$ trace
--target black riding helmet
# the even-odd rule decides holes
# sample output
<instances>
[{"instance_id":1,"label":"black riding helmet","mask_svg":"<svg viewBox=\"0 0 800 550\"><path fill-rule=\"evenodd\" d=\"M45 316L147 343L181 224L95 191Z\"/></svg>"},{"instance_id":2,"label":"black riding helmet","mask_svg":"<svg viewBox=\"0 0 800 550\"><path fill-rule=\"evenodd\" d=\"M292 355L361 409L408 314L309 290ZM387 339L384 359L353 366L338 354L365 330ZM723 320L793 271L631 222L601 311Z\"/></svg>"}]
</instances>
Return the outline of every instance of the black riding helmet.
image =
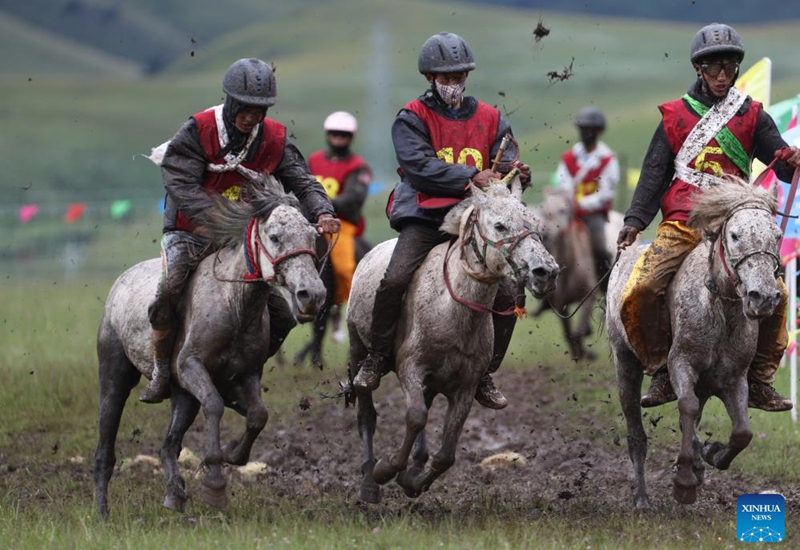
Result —
<instances>
[{"instance_id":1,"label":"black riding helmet","mask_svg":"<svg viewBox=\"0 0 800 550\"><path fill-rule=\"evenodd\" d=\"M428 38L420 49L418 60L418 69L421 74L434 73L468 72L475 69L475 63L473 55L467 43L458 35L446 32L442 32Z\"/></svg>"},{"instance_id":2,"label":"black riding helmet","mask_svg":"<svg viewBox=\"0 0 800 550\"><path fill-rule=\"evenodd\" d=\"M713 23L700 29L696 34L692 42L690 57L692 63L699 63L703 58L714 55L725 54L732 54L737 57L740 63L745 55L745 50L741 38L735 29L727 25L718 23Z\"/></svg>"}]
</instances>

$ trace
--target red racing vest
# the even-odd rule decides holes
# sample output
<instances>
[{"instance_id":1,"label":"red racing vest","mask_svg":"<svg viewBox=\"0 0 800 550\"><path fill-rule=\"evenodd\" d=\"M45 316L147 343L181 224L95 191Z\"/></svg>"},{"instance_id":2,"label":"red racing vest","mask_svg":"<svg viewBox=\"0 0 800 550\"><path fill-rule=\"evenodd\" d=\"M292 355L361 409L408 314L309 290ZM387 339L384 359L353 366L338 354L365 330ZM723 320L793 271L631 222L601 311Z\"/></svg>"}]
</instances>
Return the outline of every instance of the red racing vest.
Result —
<instances>
[{"instance_id":1,"label":"red racing vest","mask_svg":"<svg viewBox=\"0 0 800 550\"><path fill-rule=\"evenodd\" d=\"M262 124L262 134L258 149L252 161L240 163L242 166L260 173L272 173L278 165L283 157L286 135L286 128L281 124L265 117ZM225 164L224 158L217 158L218 154L221 150L214 109L209 109L193 115L198 131L200 142L208 163L221 165ZM231 200L239 200L243 176L236 171L222 172L213 172L206 170L203 181L201 185L204 190L216 192ZM194 231L194 226L186 216L179 209L176 220L176 228L190 232Z\"/></svg>"},{"instance_id":2,"label":"red racing vest","mask_svg":"<svg viewBox=\"0 0 800 550\"><path fill-rule=\"evenodd\" d=\"M308 159L308 163L310 171L322 185L331 200L341 194L345 188L348 176L355 171L362 169L370 170L368 166L361 156L352 155L346 159L331 160L326 155L324 150L320 150L311 154ZM361 236L365 228L365 223L363 217L359 216L356 232L356 236Z\"/></svg>"},{"instance_id":3,"label":"red racing vest","mask_svg":"<svg viewBox=\"0 0 800 550\"><path fill-rule=\"evenodd\" d=\"M475 167L480 171L492 167L491 148L496 139L500 114L498 110L480 101L475 113L469 120L451 120L440 116L417 99L408 103L404 108L415 113L425 125L431 138L431 144L439 159L452 164L463 164ZM418 191L417 202L421 208L440 208L454 205L464 199L453 197L436 197Z\"/></svg>"},{"instance_id":4,"label":"red racing vest","mask_svg":"<svg viewBox=\"0 0 800 550\"><path fill-rule=\"evenodd\" d=\"M659 108L662 114L663 126L672 152L676 155L691 131L701 117L690 108L682 98L663 104ZM696 200L696 194L701 192L699 188L675 177L661 204L661 208L664 221L687 221ZM720 177L726 174L735 175L746 179L747 177L723 151L715 137L688 166L692 169L713 174ZM755 130L759 113L762 108L761 103L751 100L748 110L742 115L736 114L728 122L726 126L741 144L746 152L752 155Z\"/></svg>"},{"instance_id":5,"label":"red racing vest","mask_svg":"<svg viewBox=\"0 0 800 550\"><path fill-rule=\"evenodd\" d=\"M577 182L575 186L574 199L577 206L581 199L597 192L599 188L598 179L605 168L613 158L613 155L608 155L601 159L599 166L587 172L581 182ZM562 156L562 160L570 175L574 177L579 172L581 168L577 161L573 151L569 148ZM581 217L598 212L584 210L576 206L575 215ZM609 213L613 202L609 200L604 203L600 212Z\"/></svg>"}]
</instances>

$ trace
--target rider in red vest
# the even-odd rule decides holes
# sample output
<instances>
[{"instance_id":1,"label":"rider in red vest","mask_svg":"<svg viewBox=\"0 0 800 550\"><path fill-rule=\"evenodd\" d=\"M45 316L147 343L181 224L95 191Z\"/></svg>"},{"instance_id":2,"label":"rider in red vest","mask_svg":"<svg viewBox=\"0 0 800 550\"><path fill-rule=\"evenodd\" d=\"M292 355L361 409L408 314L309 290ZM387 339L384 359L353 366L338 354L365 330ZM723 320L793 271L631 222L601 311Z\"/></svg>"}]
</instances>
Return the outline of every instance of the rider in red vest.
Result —
<instances>
[{"instance_id":1,"label":"rider in red vest","mask_svg":"<svg viewBox=\"0 0 800 550\"><path fill-rule=\"evenodd\" d=\"M171 357L175 341L176 309L189 276L201 260L214 251L203 227L203 213L215 206L210 194L219 194L230 200L246 200L249 182L235 167L240 166L255 172L272 174L280 180L286 189L297 196L308 219L319 223L319 232L334 233L339 230L339 222L324 189L309 172L304 158L288 138L285 126L265 117L267 108L276 102L276 82L273 69L260 59L240 59L228 67L221 86L226 95L225 103L193 115L177 132L170 142L160 163L163 182L167 192L161 248L163 272L156 296L149 307L149 318L153 330L154 368L151 381L139 397L142 402L157 403L169 395ZM278 294L270 294L268 305L270 316L270 356L275 353L296 322L288 305Z\"/></svg>"},{"instance_id":2,"label":"rider in red vest","mask_svg":"<svg viewBox=\"0 0 800 550\"><path fill-rule=\"evenodd\" d=\"M512 135L510 126L497 109L464 94L468 74L476 67L469 45L460 36L450 33L439 33L429 38L420 48L417 67L430 85L430 89L399 111L392 128L392 138L400 169L401 180L392 193L387 211L391 226L400 233L393 254L375 297L368 356L359 364L359 371L353 382L356 387L372 391L377 388L393 350L397 320L400 316L403 296L416 270L433 247L451 238L439 229L449 209L467 196L471 184L482 188L502 175L491 171L491 166L504 135ZM507 406L506 398L494 387L490 374L497 369L505 353L513 331L515 316L494 315L495 343L493 358L476 393L478 403L497 410ZM502 159L500 171L507 172L517 165L521 171L523 185L530 182L530 167L516 161L518 150L515 144L507 149ZM514 304L515 289L501 285L493 308L503 310Z\"/></svg>"},{"instance_id":3,"label":"rider in red vest","mask_svg":"<svg viewBox=\"0 0 800 550\"><path fill-rule=\"evenodd\" d=\"M356 266L356 238L364 233L365 223L361 213L372 176L370 168L362 158L351 151L351 145L357 131L357 120L352 114L338 110L327 117L323 125L327 142L327 148L313 153L309 156L308 163L311 172L323 186L331 200L337 215L341 222L341 230L336 244L331 250L329 257L334 276L334 289L333 304L340 307L348 300L353 276Z\"/></svg>"},{"instance_id":4,"label":"rider in red vest","mask_svg":"<svg viewBox=\"0 0 800 550\"><path fill-rule=\"evenodd\" d=\"M729 174L747 179L750 175L752 157L768 165L785 144L772 119L759 103L740 93L734 86L745 51L739 34L728 25L715 23L698 30L691 47L691 59L697 78L683 98L660 105L662 120L655 132L644 160L639 180L618 239L620 248L628 247L652 221L660 206L663 218L652 244L645 253L640 268L633 271L622 299L621 314L629 340L648 374L653 375L650 388L641 403L643 407L656 406L676 399L665 365L670 343L670 324L665 297L667 286L685 258L701 240L701 233L685 225L697 196L706 186L727 184L722 176ZM789 296L783 284L783 297L773 316L761 322L757 351L748 373L750 407L771 411L784 411L792 408L792 401L783 397L772 387L774 375L788 343L785 317ZM790 182L793 167L800 165L800 149L793 147L773 168L781 180Z\"/></svg>"},{"instance_id":5,"label":"rider in red vest","mask_svg":"<svg viewBox=\"0 0 800 550\"><path fill-rule=\"evenodd\" d=\"M602 112L596 107L589 106L580 110L574 121L580 133L580 141L563 153L556 174L558 185L572 194L574 198L576 218L582 221L589 233L594 263L598 277L604 276L613 261L613 257L606 244L605 229L619 178L619 166L613 151L599 139L606 127L606 121ZM607 287L607 277L601 286L604 291Z\"/></svg>"}]
</instances>

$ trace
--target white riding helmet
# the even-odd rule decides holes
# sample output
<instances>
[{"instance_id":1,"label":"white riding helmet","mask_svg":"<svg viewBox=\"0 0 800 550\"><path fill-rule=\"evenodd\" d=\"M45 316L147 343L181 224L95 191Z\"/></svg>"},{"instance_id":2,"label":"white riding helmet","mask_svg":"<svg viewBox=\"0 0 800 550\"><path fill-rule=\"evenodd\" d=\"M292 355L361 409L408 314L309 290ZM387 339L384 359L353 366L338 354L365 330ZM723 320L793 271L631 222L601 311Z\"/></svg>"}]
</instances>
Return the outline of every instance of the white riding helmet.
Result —
<instances>
[{"instance_id":1,"label":"white riding helmet","mask_svg":"<svg viewBox=\"0 0 800 550\"><path fill-rule=\"evenodd\" d=\"M357 119L351 114L344 111L338 111L329 115L324 122L323 127L326 132L333 131L347 132L353 134L357 133Z\"/></svg>"}]
</instances>

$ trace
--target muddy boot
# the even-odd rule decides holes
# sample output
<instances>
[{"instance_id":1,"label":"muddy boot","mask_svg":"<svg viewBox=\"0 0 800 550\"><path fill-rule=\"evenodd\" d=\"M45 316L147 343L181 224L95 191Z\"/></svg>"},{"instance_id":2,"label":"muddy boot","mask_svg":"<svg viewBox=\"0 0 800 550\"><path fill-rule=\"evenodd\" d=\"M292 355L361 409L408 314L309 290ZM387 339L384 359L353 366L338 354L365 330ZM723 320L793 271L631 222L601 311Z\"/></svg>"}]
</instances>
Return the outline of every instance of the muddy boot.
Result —
<instances>
[{"instance_id":1,"label":"muddy boot","mask_svg":"<svg viewBox=\"0 0 800 550\"><path fill-rule=\"evenodd\" d=\"M154 368L151 380L148 385L140 394L139 401L147 403L159 403L170 395L170 371L171 359L174 343L174 332L171 328L167 330L153 330L153 336L154 358Z\"/></svg>"},{"instance_id":2,"label":"muddy boot","mask_svg":"<svg viewBox=\"0 0 800 550\"><path fill-rule=\"evenodd\" d=\"M748 380L749 387L748 398L748 407L762 410L770 412L779 412L788 411L793 408L793 404L791 400L783 397L770 385L763 382L752 380Z\"/></svg>"},{"instance_id":3,"label":"muddy boot","mask_svg":"<svg viewBox=\"0 0 800 550\"><path fill-rule=\"evenodd\" d=\"M482 378L476 391L475 398L481 405L487 408L498 410L506 408L508 404L507 400L495 385L489 373L486 373Z\"/></svg>"},{"instance_id":4,"label":"muddy boot","mask_svg":"<svg viewBox=\"0 0 800 550\"><path fill-rule=\"evenodd\" d=\"M385 369L386 361L386 357L379 354L369 353L358 365L359 370L353 381L353 385L358 389L364 391L374 391L379 387L381 377Z\"/></svg>"},{"instance_id":5,"label":"muddy boot","mask_svg":"<svg viewBox=\"0 0 800 550\"><path fill-rule=\"evenodd\" d=\"M677 397L671 385L668 371L665 366L653 375L648 391L640 400L641 407L645 408L657 406L676 400Z\"/></svg>"}]
</instances>

